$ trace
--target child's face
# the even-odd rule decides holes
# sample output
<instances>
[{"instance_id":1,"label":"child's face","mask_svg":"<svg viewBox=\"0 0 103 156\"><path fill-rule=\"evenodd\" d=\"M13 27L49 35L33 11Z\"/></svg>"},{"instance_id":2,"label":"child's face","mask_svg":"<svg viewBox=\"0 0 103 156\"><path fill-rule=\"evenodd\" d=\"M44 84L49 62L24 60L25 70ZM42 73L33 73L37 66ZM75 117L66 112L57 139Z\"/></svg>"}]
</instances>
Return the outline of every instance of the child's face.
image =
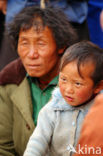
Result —
<instances>
[{"instance_id":1,"label":"child's face","mask_svg":"<svg viewBox=\"0 0 103 156\"><path fill-rule=\"evenodd\" d=\"M91 98L94 93L95 95L95 89L93 81L90 76L91 74L92 72L93 74L94 68L94 64L90 62L88 62L85 64L80 66L80 70L82 77L79 75L77 67L77 62L75 61L68 63L62 70L60 73L59 80L59 85L62 96L63 96L67 103L73 106L77 106L84 103L85 102Z\"/></svg>"}]
</instances>

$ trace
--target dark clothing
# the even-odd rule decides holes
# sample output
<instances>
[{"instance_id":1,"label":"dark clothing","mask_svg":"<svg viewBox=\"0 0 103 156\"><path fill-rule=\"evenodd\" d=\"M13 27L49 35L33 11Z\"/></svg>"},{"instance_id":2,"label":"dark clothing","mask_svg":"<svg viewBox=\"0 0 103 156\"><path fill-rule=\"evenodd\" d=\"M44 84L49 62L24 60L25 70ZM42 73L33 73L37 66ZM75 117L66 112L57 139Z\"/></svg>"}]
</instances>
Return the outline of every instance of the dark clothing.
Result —
<instances>
[{"instance_id":1,"label":"dark clothing","mask_svg":"<svg viewBox=\"0 0 103 156\"><path fill-rule=\"evenodd\" d=\"M1 48L1 43L3 35L4 29L5 16L0 10L0 46Z\"/></svg>"},{"instance_id":2,"label":"dark clothing","mask_svg":"<svg viewBox=\"0 0 103 156\"><path fill-rule=\"evenodd\" d=\"M23 65L22 64L21 60L19 58L13 61L8 65L1 71L0 72L0 85L13 84L11 83L18 85L19 85L24 78L26 74L26 72Z\"/></svg>"},{"instance_id":3,"label":"dark clothing","mask_svg":"<svg viewBox=\"0 0 103 156\"><path fill-rule=\"evenodd\" d=\"M101 12L103 9L103 1L101 0L89 0L88 7L88 19L87 17L88 23L88 27L90 35L90 40L94 43L98 45L99 47L103 48L103 31L100 25L100 16Z\"/></svg>"},{"instance_id":4,"label":"dark clothing","mask_svg":"<svg viewBox=\"0 0 103 156\"><path fill-rule=\"evenodd\" d=\"M12 61L18 57L17 52L14 52L11 46L11 43L9 38L5 33L5 16L1 11L0 14L0 70L7 64Z\"/></svg>"},{"instance_id":5,"label":"dark clothing","mask_svg":"<svg viewBox=\"0 0 103 156\"><path fill-rule=\"evenodd\" d=\"M88 28L87 21L85 21L81 24L75 23L71 23L71 24L76 31L78 36L79 41L85 40L89 40L89 33Z\"/></svg>"},{"instance_id":6,"label":"dark clothing","mask_svg":"<svg viewBox=\"0 0 103 156\"><path fill-rule=\"evenodd\" d=\"M17 52L13 50L10 40L10 38L6 35L4 35L2 39L0 51L0 71L4 66L5 68L5 64L6 65L17 58L18 56Z\"/></svg>"}]
</instances>

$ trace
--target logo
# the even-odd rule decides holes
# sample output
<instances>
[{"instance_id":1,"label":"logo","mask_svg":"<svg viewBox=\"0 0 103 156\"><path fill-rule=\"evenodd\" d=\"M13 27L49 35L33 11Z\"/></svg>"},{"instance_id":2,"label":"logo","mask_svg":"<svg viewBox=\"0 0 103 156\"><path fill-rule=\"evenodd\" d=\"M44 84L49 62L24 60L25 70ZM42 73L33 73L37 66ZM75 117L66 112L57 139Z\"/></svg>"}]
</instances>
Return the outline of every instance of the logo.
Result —
<instances>
[{"instance_id":1,"label":"logo","mask_svg":"<svg viewBox=\"0 0 103 156\"><path fill-rule=\"evenodd\" d=\"M70 143L67 148L67 149L69 152L70 153L71 152L81 154L85 154L83 155L88 154L92 154L97 155L103 153L101 151L101 147L89 147L86 145L83 146L85 147L81 147L79 143L78 148L78 150L76 150Z\"/></svg>"},{"instance_id":2,"label":"logo","mask_svg":"<svg viewBox=\"0 0 103 156\"><path fill-rule=\"evenodd\" d=\"M68 151L71 152L77 153L77 152L74 147L70 144L69 144L67 148Z\"/></svg>"}]
</instances>

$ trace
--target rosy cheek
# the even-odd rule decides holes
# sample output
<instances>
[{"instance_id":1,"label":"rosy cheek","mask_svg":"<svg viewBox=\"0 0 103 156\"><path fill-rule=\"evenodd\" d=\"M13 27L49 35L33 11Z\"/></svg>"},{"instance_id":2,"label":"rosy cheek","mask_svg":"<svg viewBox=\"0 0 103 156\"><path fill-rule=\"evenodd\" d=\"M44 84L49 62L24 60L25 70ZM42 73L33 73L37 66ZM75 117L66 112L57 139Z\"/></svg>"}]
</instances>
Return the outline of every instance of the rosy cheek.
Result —
<instances>
[{"instance_id":1,"label":"rosy cheek","mask_svg":"<svg viewBox=\"0 0 103 156\"><path fill-rule=\"evenodd\" d=\"M59 87L62 94L64 93L64 86L60 80L59 82Z\"/></svg>"},{"instance_id":2,"label":"rosy cheek","mask_svg":"<svg viewBox=\"0 0 103 156\"><path fill-rule=\"evenodd\" d=\"M86 89L80 89L82 90L78 90L78 92L76 92L77 97L82 98L80 99L85 99L85 98L88 93Z\"/></svg>"}]
</instances>

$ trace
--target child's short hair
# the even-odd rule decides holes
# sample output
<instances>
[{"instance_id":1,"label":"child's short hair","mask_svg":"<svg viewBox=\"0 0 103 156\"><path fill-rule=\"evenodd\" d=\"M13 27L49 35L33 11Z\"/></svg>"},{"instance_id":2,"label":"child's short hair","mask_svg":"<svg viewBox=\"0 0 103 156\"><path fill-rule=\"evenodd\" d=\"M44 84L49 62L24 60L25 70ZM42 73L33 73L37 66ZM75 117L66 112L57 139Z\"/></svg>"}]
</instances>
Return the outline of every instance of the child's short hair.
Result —
<instances>
[{"instance_id":1,"label":"child's short hair","mask_svg":"<svg viewBox=\"0 0 103 156\"><path fill-rule=\"evenodd\" d=\"M80 66L81 64L85 64L90 61L95 65L95 69L93 73L91 73L91 77L94 82L95 86L99 81L103 80L103 50L96 45L89 41L84 41L77 43L66 49L66 50L62 58L60 67L60 71L62 70L64 66L73 61L77 61L77 66L79 75L82 77L81 73L80 72Z\"/></svg>"}]
</instances>

